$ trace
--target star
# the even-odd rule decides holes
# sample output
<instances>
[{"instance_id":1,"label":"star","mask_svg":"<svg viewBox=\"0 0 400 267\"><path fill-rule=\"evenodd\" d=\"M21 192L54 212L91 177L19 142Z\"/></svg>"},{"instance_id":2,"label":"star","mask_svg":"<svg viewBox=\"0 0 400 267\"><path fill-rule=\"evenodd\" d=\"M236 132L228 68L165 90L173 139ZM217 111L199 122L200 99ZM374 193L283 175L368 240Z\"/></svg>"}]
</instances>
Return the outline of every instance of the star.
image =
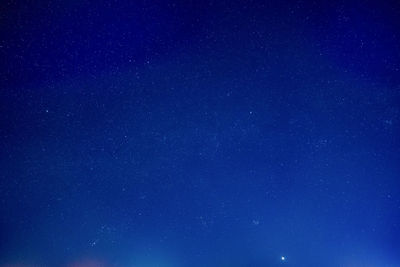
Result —
<instances>
[{"instance_id":1,"label":"star","mask_svg":"<svg viewBox=\"0 0 400 267\"><path fill-rule=\"evenodd\" d=\"M286 260L285 256L281 256L281 260L284 261Z\"/></svg>"}]
</instances>

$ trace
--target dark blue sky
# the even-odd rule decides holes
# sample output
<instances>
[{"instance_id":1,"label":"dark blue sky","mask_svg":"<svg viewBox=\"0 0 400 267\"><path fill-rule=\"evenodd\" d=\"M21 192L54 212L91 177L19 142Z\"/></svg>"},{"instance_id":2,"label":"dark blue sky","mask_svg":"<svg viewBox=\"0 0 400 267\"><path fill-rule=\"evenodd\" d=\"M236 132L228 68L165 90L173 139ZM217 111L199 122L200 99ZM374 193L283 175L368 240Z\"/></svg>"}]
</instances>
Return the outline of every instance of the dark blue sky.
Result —
<instances>
[{"instance_id":1,"label":"dark blue sky","mask_svg":"<svg viewBox=\"0 0 400 267\"><path fill-rule=\"evenodd\" d=\"M127 267L214 266L218 267L301 266L400 266L400 19L400 5L394 1L248 1L5 1L0 10L0 266Z\"/></svg>"}]
</instances>

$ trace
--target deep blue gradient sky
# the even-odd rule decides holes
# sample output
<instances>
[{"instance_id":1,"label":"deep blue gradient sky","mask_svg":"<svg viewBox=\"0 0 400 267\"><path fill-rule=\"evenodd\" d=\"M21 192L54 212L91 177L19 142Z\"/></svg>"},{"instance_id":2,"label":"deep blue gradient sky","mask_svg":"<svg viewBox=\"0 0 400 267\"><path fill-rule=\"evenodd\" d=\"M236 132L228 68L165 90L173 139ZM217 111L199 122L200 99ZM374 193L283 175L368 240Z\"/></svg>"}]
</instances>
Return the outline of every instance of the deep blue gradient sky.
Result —
<instances>
[{"instance_id":1,"label":"deep blue gradient sky","mask_svg":"<svg viewBox=\"0 0 400 267\"><path fill-rule=\"evenodd\" d=\"M122 267L229 266L235 267L284 266L317 267L400 266L400 4L388 1L236 1L109 1L4 1L0 10L0 266Z\"/></svg>"}]
</instances>

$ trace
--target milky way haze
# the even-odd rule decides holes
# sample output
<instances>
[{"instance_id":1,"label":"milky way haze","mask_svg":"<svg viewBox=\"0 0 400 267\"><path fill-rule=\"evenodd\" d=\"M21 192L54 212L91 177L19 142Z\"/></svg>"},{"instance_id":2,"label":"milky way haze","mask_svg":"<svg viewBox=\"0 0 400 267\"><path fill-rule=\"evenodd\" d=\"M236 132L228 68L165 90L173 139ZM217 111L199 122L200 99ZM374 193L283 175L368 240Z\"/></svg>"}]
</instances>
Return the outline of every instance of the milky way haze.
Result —
<instances>
[{"instance_id":1,"label":"milky way haze","mask_svg":"<svg viewBox=\"0 0 400 267\"><path fill-rule=\"evenodd\" d=\"M127 1L22 1L4 1L0 10L0 267L134 267L205 267L238 267L295 266L305 267L400 266L400 4L395 1L221 1Z\"/></svg>"}]
</instances>

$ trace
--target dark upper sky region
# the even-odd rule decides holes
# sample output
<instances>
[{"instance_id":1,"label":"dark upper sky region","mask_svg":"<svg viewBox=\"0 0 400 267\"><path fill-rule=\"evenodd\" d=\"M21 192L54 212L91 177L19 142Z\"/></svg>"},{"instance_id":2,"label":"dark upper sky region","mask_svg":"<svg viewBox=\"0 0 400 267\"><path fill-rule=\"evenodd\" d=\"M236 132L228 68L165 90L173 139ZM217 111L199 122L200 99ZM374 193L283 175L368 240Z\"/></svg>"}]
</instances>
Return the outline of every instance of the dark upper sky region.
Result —
<instances>
[{"instance_id":1,"label":"dark upper sky region","mask_svg":"<svg viewBox=\"0 0 400 267\"><path fill-rule=\"evenodd\" d=\"M63 267L165 267L196 266L237 267L284 266L317 267L400 266L400 4L392 1L222 1L3 1L0 11L0 267L58 266Z\"/></svg>"}]
</instances>

